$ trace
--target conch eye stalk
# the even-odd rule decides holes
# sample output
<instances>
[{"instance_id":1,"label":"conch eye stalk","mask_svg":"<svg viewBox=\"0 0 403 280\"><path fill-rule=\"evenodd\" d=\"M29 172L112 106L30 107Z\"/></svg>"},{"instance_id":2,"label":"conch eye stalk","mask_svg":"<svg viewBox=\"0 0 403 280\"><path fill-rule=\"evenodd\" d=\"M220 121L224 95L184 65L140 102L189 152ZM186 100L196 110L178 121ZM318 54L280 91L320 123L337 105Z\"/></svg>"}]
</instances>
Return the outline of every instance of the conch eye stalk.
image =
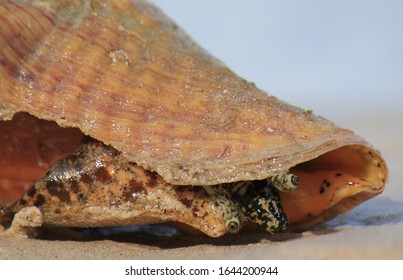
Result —
<instances>
[{"instance_id":1,"label":"conch eye stalk","mask_svg":"<svg viewBox=\"0 0 403 280\"><path fill-rule=\"evenodd\" d=\"M386 164L378 151L354 133L308 111L292 106L264 92L238 76L192 41L180 28L155 7L142 0L76 1L29 0L19 1L1 0L0 6L0 187L1 223L15 233L27 228L45 225L65 227L96 227L170 222L178 227L216 237L258 224L265 230L274 234L287 228L304 229L321 223L381 193L385 186L388 174Z\"/></svg>"}]
</instances>

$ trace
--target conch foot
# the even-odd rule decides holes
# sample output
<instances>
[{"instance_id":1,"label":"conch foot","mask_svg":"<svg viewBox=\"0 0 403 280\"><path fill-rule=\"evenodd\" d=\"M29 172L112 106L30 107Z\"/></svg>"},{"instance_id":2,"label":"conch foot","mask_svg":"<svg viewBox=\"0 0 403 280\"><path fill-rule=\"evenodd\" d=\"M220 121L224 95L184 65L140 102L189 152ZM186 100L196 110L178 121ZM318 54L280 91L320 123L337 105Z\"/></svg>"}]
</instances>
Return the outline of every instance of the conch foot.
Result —
<instances>
[{"instance_id":1,"label":"conch foot","mask_svg":"<svg viewBox=\"0 0 403 280\"><path fill-rule=\"evenodd\" d=\"M88 136L83 142L76 153L57 162L51 170L40 180L14 205L4 212L16 212L11 227L8 231L13 234L28 235L30 228L40 227L44 222L43 212L46 223L72 225L84 217L80 217L84 211L89 215L96 215L93 208L99 206L109 208L109 215L114 211L116 216L126 209L133 212L139 196L141 196L141 184L149 184L150 182L141 182L149 176L149 172L125 160L118 151ZM265 180L233 183L208 186L195 186L195 188L204 189L220 212L229 233L237 233L247 221L256 223L269 232L274 233L286 230L288 223L288 219L281 206L278 189L289 191L290 187L295 189L298 183L296 175L290 174L284 174ZM171 185L166 183L160 178L158 188L168 192L170 188L178 190L180 186ZM158 204L159 200L155 194L145 198L149 202ZM205 204L200 207L206 207L205 212L209 211L209 204ZM110 225L120 225L121 221L117 220ZM77 211L73 211L75 206Z\"/></svg>"},{"instance_id":2,"label":"conch foot","mask_svg":"<svg viewBox=\"0 0 403 280\"><path fill-rule=\"evenodd\" d=\"M223 224L221 216L215 212L213 203L201 186L180 186L168 184L158 174L146 170L126 160L121 153L97 140L87 137L75 153L56 162L50 170L27 191L19 201L3 210L3 217L11 216L16 212L9 232L21 232L29 227L37 227L43 224L54 226L69 227L101 227L159 223L173 221L181 222L186 221L193 227L203 232L212 230L213 234L218 236L227 232L227 228Z\"/></svg>"}]
</instances>

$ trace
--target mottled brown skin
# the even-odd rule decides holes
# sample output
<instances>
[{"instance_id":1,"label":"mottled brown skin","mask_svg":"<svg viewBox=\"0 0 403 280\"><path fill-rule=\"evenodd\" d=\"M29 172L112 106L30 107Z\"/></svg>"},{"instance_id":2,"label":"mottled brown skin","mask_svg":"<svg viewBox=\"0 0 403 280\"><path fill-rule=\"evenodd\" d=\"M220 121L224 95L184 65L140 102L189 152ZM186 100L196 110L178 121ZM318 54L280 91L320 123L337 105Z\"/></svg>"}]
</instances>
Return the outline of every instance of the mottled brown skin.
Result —
<instances>
[{"instance_id":1,"label":"mottled brown skin","mask_svg":"<svg viewBox=\"0 0 403 280\"><path fill-rule=\"evenodd\" d=\"M209 220L208 214L214 217L214 213L221 214L224 223L230 233L236 233L247 220L257 223L272 234L286 229L289 220L283 211L275 187L283 188L288 185L286 180L282 180L282 184L275 184L275 179L271 180L244 182L215 186L176 186L168 184L156 173L145 170L133 163L127 161L121 154L113 148L87 136L76 153L58 161L38 182L28 190L20 200L6 210L11 213L19 213L18 218L14 217L14 224L32 224L22 218L27 214L20 214L21 210L30 213L29 218L39 212L41 217L31 227L37 226L41 223L62 226L98 226L123 225L130 221L118 216L116 220L111 222L111 218L115 215L129 212L143 207L151 209L156 205L163 210L164 215L171 209L165 205L159 205L163 200L154 193L159 192L173 196L176 202L180 201L187 211L191 209L193 218L200 218ZM94 219L97 207L101 208L98 218L103 220ZM211 203L206 203L205 199L210 199L215 205L216 209L212 209ZM176 218L181 220L180 216L185 211L177 209L180 213ZM283 175L278 177L287 177Z\"/></svg>"},{"instance_id":2,"label":"mottled brown skin","mask_svg":"<svg viewBox=\"0 0 403 280\"><path fill-rule=\"evenodd\" d=\"M213 235L221 235L227 231L223 225L220 210L213 210L214 206L209 197L201 187L191 186L175 186L165 183L161 176L152 171L147 171L133 163L128 162L120 153L111 147L87 137L76 153L58 161L35 185L31 187L18 202L8 208L3 212L16 213L26 208L36 207L43 215L42 223L54 226L77 227L94 227L126 225L141 223L159 223L167 221L191 222L191 226L203 232L209 231Z\"/></svg>"}]
</instances>

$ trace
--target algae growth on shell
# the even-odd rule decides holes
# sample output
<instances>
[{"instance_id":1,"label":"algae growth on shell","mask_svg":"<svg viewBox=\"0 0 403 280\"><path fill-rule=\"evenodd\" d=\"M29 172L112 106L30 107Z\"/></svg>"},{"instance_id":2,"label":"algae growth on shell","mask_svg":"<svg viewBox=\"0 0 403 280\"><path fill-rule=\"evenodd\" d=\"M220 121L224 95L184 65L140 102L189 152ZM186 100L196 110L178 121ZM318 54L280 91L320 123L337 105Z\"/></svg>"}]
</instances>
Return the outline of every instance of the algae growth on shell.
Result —
<instances>
[{"instance_id":1,"label":"algae growth on shell","mask_svg":"<svg viewBox=\"0 0 403 280\"><path fill-rule=\"evenodd\" d=\"M0 120L2 150L0 166L0 202L5 206L12 204L23 196L54 165L55 161L74 153L85 134L113 148L127 161L143 172L155 174L168 190L154 188L146 183L141 185L147 190L133 188L132 196L143 196L144 200L125 219L125 211L113 212L113 205L104 205L91 215L99 218L98 223L80 215L59 216L54 212L43 212L44 222L49 216L65 221L64 227L80 220L88 222L82 227L125 224L128 220L135 224L171 221L187 225L214 237L227 233L220 211L204 192L194 191L200 186L262 180L286 172L293 172L301 178L300 185L295 192L280 194L282 202L291 224L300 227L310 226L324 221L382 192L387 179L387 168L379 153L357 135L307 111L290 105L264 92L238 76L196 44L174 23L153 6L143 1L32 1L2 1L0 5L0 22L3 27L0 31ZM206 218L192 207L199 194L204 203L205 214L213 217L216 232L206 225ZM186 193L186 199L168 195L170 188ZM115 186L108 192L121 195L122 186ZM49 203L59 203L60 194L50 198ZM323 180L332 181L332 187L321 186ZM72 202L74 195L60 188ZM338 172L346 176L337 177Z\"/></svg>"}]
</instances>

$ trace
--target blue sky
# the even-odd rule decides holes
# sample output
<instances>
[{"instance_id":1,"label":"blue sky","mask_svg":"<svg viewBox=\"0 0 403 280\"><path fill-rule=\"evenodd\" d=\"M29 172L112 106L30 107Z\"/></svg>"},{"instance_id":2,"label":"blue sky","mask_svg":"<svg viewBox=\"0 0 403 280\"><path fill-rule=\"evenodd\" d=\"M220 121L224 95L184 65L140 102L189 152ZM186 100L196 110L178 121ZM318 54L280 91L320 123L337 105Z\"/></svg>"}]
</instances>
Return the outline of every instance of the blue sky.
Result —
<instances>
[{"instance_id":1,"label":"blue sky","mask_svg":"<svg viewBox=\"0 0 403 280\"><path fill-rule=\"evenodd\" d=\"M354 0L323 1L317 0L292 1L278 0L152 0L158 6L175 21L203 47L225 63L238 74L274 95L293 104L316 112L330 118L339 114L341 109L344 114L351 114L376 108L376 113L389 113L403 107L403 1L393 0L374 1Z\"/></svg>"}]
</instances>

